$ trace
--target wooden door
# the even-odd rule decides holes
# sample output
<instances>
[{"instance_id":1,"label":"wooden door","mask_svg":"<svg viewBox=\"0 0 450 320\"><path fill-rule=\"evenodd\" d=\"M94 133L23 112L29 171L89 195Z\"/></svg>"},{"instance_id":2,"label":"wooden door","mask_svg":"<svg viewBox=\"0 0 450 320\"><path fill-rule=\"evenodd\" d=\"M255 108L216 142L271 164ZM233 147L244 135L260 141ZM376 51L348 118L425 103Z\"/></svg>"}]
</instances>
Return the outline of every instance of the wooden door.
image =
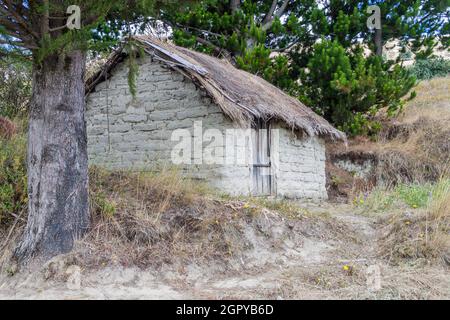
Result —
<instances>
[{"instance_id":1,"label":"wooden door","mask_svg":"<svg viewBox=\"0 0 450 320\"><path fill-rule=\"evenodd\" d=\"M252 168L253 190L253 195L264 196L272 194L273 188L273 180L271 164L271 151L270 147L271 141L270 126L269 122L258 120L255 125L252 136L252 143L253 163Z\"/></svg>"}]
</instances>

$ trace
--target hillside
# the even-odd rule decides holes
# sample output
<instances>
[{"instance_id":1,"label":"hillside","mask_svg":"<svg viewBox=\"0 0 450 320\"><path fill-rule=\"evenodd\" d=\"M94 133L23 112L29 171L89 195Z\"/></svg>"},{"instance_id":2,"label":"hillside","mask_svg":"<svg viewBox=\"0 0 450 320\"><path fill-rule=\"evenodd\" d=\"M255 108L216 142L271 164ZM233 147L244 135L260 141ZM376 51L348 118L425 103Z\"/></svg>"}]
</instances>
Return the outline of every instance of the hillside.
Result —
<instances>
[{"instance_id":1,"label":"hillside","mask_svg":"<svg viewBox=\"0 0 450 320\"><path fill-rule=\"evenodd\" d=\"M328 145L329 171L329 189L333 198L352 197L363 191L370 191L374 185L380 185L393 186L399 183L428 183L437 181L441 177L448 177L450 168L450 77L422 81L414 90L418 93L416 98L407 102L402 112L395 118L383 119L383 128L377 136L371 139L364 137L358 137L349 141L348 147L338 144L332 144Z\"/></svg>"},{"instance_id":2,"label":"hillside","mask_svg":"<svg viewBox=\"0 0 450 320\"><path fill-rule=\"evenodd\" d=\"M43 267L37 266L21 270L9 259L24 223L23 210L13 217L4 217L1 224L0 299L33 298L56 299L145 299L212 298L331 299L450 299L450 183L445 173L448 157L450 101L449 92L450 78L422 82L417 89L418 95L375 141L357 139L350 142L346 154L361 157L379 157L375 170L387 170L380 155L400 155L409 161L400 180L390 187L369 185L354 172L342 177L352 177L347 183L334 175L333 182L347 195L344 203L325 202L318 203L225 196L197 182L183 179L177 170L169 168L160 174L133 173L125 171L106 171L95 167L90 170L90 197L93 216L92 229L71 254L57 257ZM23 155L23 137L15 135L8 147L15 160L9 163L18 174ZM429 160L435 171L422 171L424 158ZM410 183L405 177L424 178L421 182ZM434 151L437 159L430 158ZM389 162L392 167L399 163ZM20 208L19 198L15 204ZM391 178L397 175L384 175Z\"/></svg>"}]
</instances>

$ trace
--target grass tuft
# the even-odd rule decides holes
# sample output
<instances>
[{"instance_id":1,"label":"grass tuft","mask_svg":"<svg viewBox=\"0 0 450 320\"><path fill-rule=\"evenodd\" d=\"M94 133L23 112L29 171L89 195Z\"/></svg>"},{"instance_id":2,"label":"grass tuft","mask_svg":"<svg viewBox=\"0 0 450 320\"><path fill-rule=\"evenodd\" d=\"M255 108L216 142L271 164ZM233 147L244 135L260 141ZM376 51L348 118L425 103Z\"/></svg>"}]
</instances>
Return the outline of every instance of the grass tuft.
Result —
<instances>
[{"instance_id":1,"label":"grass tuft","mask_svg":"<svg viewBox=\"0 0 450 320\"><path fill-rule=\"evenodd\" d=\"M423 259L429 261L442 258L446 263L450 264L450 179L442 178L436 184L416 185L401 185L391 190L378 188L363 201L357 204L365 214L376 214L380 219L382 234L380 238L380 254L391 262L397 264L403 261L417 261ZM380 215L381 211L385 214Z\"/></svg>"}]
</instances>

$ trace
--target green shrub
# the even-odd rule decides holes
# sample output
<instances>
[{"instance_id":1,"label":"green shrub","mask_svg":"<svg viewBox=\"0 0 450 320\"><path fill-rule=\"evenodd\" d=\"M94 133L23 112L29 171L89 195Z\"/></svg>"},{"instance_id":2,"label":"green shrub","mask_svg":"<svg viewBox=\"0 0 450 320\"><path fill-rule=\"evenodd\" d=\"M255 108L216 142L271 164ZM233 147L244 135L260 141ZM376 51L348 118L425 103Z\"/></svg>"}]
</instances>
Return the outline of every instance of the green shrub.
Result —
<instances>
[{"instance_id":1,"label":"green shrub","mask_svg":"<svg viewBox=\"0 0 450 320\"><path fill-rule=\"evenodd\" d=\"M25 136L17 134L10 138L11 139L0 138L0 226L9 224L7 223L12 220L14 216L26 207L27 199L27 186L26 163L25 159L26 141Z\"/></svg>"},{"instance_id":2,"label":"green shrub","mask_svg":"<svg viewBox=\"0 0 450 320\"><path fill-rule=\"evenodd\" d=\"M407 205L412 208L421 208L425 207L428 203L431 194L433 189L433 186L429 184L420 185L418 184L413 184L407 185L403 184L396 187L394 191L397 196Z\"/></svg>"},{"instance_id":3,"label":"green shrub","mask_svg":"<svg viewBox=\"0 0 450 320\"><path fill-rule=\"evenodd\" d=\"M415 84L417 80L408 71L400 66L384 60L380 57L374 56L365 57L362 48L358 47L351 51L347 49L337 41L324 40L315 45L308 63L308 70L300 73L301 85L299 86L300 98L305 104L311 106L315 111L340 129L351 135L376 134L380 127L379 123L371 120L378 110L386 108L388 115L394 115L403 107L403 98Z\"/></svg>"},{"instance_id":4,"label":"green shrub","mask_svg":"<svg viewBox=\"0 0 450 320\"><path fill-rule=\"evenodd\" d=\"M350 119L338 128L345 132L350 136L354 136L361 135L370 136L372 137L377 135L380 131L382 127L381 123L378 121L370 119L373 117L369 114L363 114L358 112L349 118Z\"/></svg>"},{"instance_id":5,"label":"green shrub","mask_svg":"<svg viewBox=\"0 0 450 320\"><path fill-rule=\"evenodd\" d=\"M111 218L115 215L117 208L116 203L113 201L108 199L108 197L101 191L99 191L91 197L91 207L104 218Z\"/></svg>"},{"instance_id":6,"label":"green shrub","mask_svg":"<svg viewBox=\"0 0 450 320\"><path fill-rule=\"evenodd\" d=\"M433 198L437 197L440 189L443 184L450 185L450 180L447 179L435 184L400 184L392 189L388 189L381 187L377 187L369 194L361 194L353 199L353 204L373 212L389 210L396 207L402 207L406 206L413 209L422 208L426 208L431 202Z\"/></svg>"},{"instance_id":7,"label":"green shrub","mask_svg":"<svg viewBox=\"0 0 450 320\"><path fill-rule=\"evenodd\" d=\"M382 188L376 188L369 194L361 194L357 196L353 199L353 205L359 207L363 208L365 212L369 211L374 212L384 211L390 209L394 205L395 201L395 196L390 192Z\"/></svg>"},{"instance_id":8,"label":"green shrub","mask_svg":"<svg viewBox=\"0 0 450 320\"><path fill-rule=\"evenodd\" d=\"M27 109L31 95L31 76L30 67L25 63L21 63L17 62L13 63L7 60L5 61L0 61L0 116L4 116L13 119L17 116L25 113Z\"/></svg>"},{"instance_id":9,"label":"green shrub","mask_svg":"<svg viewBox=\"0 0 450 320\"><path fill-rule=\"evenodd\" d=\"M410 73L420 80L425 80L430 79L436 77L442 77L446 76L450 74L450 61L444 59L440 57L439 58L421 59L416 61L414 65L409 69Z\"/></svg>"}]
</instances>

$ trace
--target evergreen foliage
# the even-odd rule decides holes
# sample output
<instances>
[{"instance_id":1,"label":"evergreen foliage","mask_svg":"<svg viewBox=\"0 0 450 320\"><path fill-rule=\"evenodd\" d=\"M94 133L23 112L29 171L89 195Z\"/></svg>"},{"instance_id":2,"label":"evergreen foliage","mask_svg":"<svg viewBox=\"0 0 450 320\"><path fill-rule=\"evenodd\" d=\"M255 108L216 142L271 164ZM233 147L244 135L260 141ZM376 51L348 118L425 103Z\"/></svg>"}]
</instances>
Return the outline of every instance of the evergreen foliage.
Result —
<instances>
[{"instance_id":1,"label":"evergreen foliage","mask_svg":"<svg viewBox=\"0 0 450 320\"><path fill-rule=\"evenodd\" d=\"M411 74L415 76L417 79L424 80L430 79L436 77L442 77L450 75L450 61L446 60L442 58L432 57L434 58L422 59L418 59L415 63L410 69Z\"/></svg>"},{"instance_id":2,"label":"evergreen foliage","mask_svg":"<svg viewBox=\"0 0 450 320\"><path fill-rule=\"evenodd\" d=\"M241 0L237 9L233 9L229 0L204 0L187 10L175 13L165 12L163 17L173 29L173 39L177 44L207 53L232 59L238 67L263 77L282 89L298 98L334 124L350 134L357 134L369 131L378 126L368 121L361 128L361 119L369 119L379 108L388 108L390 115L401 109L403 96L415 85L415 77L398 64L403 54L395 61L389 61L384 57L377 56L373 30L368 29L366 22L371 14L367 12L367 6L375 4L381 8L382 44L394 39L402 42L405 52L407 45L420 59L430 56L438 40L448 47L449 25L448 17L450 13L447 0L411 0L405 1L387 0L383 1L333 0L322 1L306 0Z\"/></svg>"},{"instance_id":3,"label":"evergreen foliage","mask_svg":"<svg viewBox=\"0 0 450 320\"><path fill-rule=\"evenodd\" d=\"M0 59L0 115L12 119L19 115L25 114L28 107L29 101L31 94L31 75L30 64L22 61L14 61L11 59L6 59L2 61Z\"/></svg>"}]
</instances>

